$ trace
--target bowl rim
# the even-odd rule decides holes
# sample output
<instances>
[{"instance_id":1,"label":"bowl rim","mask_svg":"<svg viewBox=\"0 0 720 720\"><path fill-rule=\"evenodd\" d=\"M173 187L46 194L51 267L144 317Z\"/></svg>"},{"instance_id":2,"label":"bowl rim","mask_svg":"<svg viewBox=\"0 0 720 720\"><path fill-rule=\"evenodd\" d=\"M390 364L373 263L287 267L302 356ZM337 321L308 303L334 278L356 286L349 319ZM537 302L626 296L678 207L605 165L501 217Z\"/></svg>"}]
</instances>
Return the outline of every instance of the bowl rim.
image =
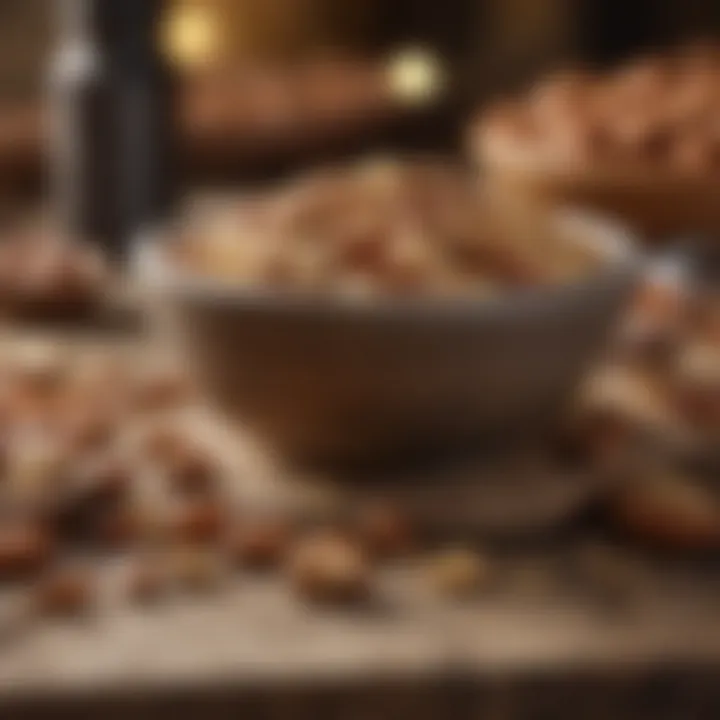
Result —
<instances>
[{"instance_id":1,"label":"bowl rim","mask_svg":"<svg viewBox=\"0 0 720 720\"><path fill-rule=\"evenodd\" d=\"M132 272L146 291L158 291L163 295L216 305L258 310L337 315L356 318L369 317L403 318L437 316L443 318L520 311L530 311L564 305L572 298L593 288L606 287L610 281L629 281L640 276L648 260L637 240L637 235L625 224L609 216L583 209L564 207L552 211L557 221L578 226L585 241L608 259L599 269L580 278L550 285L511 289L487 295L447 295L391 296L380 293L368 302L330 292L311 292L279 289L220 279L192 273L168 261L162 247L175 236L171 229L143 233L136 239L131 254Z\"/></svg>"}]
</instances>

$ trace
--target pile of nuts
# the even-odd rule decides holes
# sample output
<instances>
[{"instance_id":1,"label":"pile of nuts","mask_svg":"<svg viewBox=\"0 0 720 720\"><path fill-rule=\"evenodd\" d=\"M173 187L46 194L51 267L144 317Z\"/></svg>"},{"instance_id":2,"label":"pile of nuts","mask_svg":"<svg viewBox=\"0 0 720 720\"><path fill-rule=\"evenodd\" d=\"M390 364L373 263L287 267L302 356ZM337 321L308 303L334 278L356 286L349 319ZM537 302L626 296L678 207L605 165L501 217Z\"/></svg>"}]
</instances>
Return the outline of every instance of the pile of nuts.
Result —
<instances>
[{"instance_id":1,"label":"pile of nuts","mask_svg":"<svg viewBox=\"0 0 720 720\"><path fill-rule=\"evenodd\" d=\"M572 429L582 437L595 463L602 463L622 481L610 504L611 515L618 525L635 537L670 548L720 549L720 498L712 482L720 460L720 305L716 296L698 293L674 284L650 283L642 292L634 312L621 335L618 351L612 361L591 377L582 394Z\"/></svg>"},{"instance_id":2,"label":"pile of nuts","mask_svg":"<svg viewBox=\"0 0 720 720\"><path fill-rule=\"evenodd\" d=\"M617 359L614 367L634 382L636 388L642 386L650 401L645 407L654 406L660 427L680 435L692 438L710 449L720 441L720 305L717 297L710 293L694 293L683 288L650 284L645 290L636 311L622 335Z\"/></svg>"},{"instance_id":3,"label":"pile of nuts","mask_svg":"<svg viewBox=\"0 0 720 720\"><path fill-rule=\"evenodd\" d=\"M187 419L197 404L193 387L182 373L165 363L137 365L122 353L69 352L42 346L0 362L0 585L25 583L34 613L69 616L90 610L97 599L99 578L94 563L82 562L88 555L121 554L128 560L124 596L136 603L158 602L172 593L204 593L219 589L231 571L280 574L298 596L312 603L357 603L369 600L377 590L375 568L422 552L418 524L398 507L384 502L356 507L340 524L308 523L278 512L264 514L242 505L233 489L239 481L220 450ZM649 462L647 456L635 455L647 430L681 426L717 440L720 421L718 402L717 362L689 363L687 347L700 345L716 353L720 345L717 305L705 299L700 306L689 296L650 286L641 298L616 362L623 362L624 379L595 380L582 398L570 429L583 444L584 462L625 474L625 481L609 494L607 506L612 522L635 539L674 549L704 550L720 548L720 497L699 475L673 463ZM444 596L467 596L487 586L493 567L484 555L458 547L425 559L429 582Z\"/></svg>"},{"instance_id":4,"label":"pile of nuts","mask_svg":"<svg viewBox=\"0 0 720 720\"><path fill-rule=\"evenodd\" d=\"M530 207L519 213L504 206L499 199L481 195L474 180L456 168L429 161L370 160L351 167L323 170L268 195L209 204L207 210L191 211L187 229L173 259L185 270L201 277L263 288L326 292L355 299L387 295L483 295L500 289L559 283L587 275L597 269L603 260L598 249L543 213L532 214Z\"/></svg>"},{"instance_id":5,"label":"pile of nuts","mask_svg":"<svg viewBox=\"0 0 720 720\"><path fill-rule=\"evenodd\" d=\"M192 388L183 375L164 363L137 368L119 349L115 354L70 353L40 345L0 364L0 425L2 441L0 484L0 589L7 584L26 584L34 614L72 616L90 611L97 599L100 574L88 557L120 554L126 559L125 597L136 603L157 602L172 593L204 593L218 588L233 568L250 573L281 572L299 597L319 603L356 603L371 598L375 566L408 556L415 548L416 530L409 518L385 502L357 508L339 528L320 523L301 523L287 515L243 507L232 487L238 480L221 452L187 420L197 402Z\"/></svg>"},{"instance_id":6,"label":"pile of nuts","mask_svg":"<svg viewBox=\"0 0 720 720\"><path fill-rule=\"evenodd\" d=\"M481 148L483 142L507 141L551 162L561 161L573 167L637 168L668 169L682 176L713 177L720 171L720 134L716 131L720 114L720 87L716 81L720 70L720 49L711 45L684 49L662 56L642 57L609 73L571 72L552 77L539 84L525 97L500 104L482 116L474 131L473 140Z\"/></svg>"}]
</instances>

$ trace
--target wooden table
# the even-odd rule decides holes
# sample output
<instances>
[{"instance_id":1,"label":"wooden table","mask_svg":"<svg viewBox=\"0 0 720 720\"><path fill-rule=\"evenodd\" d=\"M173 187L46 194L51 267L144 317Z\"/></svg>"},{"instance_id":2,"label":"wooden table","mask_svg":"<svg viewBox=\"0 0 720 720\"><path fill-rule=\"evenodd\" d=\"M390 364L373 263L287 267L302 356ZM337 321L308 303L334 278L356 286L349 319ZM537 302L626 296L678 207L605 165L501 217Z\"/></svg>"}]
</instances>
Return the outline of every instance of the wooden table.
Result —
<instances>
[{"instance_id":1,"label":"wooden table","mask_svg":"<svg viewBox=\"0 0 720 720\"><path fill-rule=\"evenodd\" d=\"M718 717L705 708L720 709L720 692L716 680L720 665L720 575L711 561L692 565L625 557L577 537L576 542L586 550L568 549L565 542L531 551L527 548L493 552L496 575L485 592L473 600L454 602L439 597L428 581L422 559L383 571L378 582L377 603L362 612L307 608L290 594L281 579L235 578L215 595L172 601L156 609L131 609L110 590L121 572L121 560L103 565L101 606L96 615L79 622L7 625L0 649L0 717L34 708L37 713L57 707L107 714L122 707L134 718L173 707L181 717L224 717L232 709L275 717L321 717L338 707L343 717L450 717L475 717L472 710L489 705L500 708L495 718L566 717L570 714L536 715L538 701L561 713L570 708L581 718L664 717ZM670 683L673 706L652 704L658 678ZM586 564L593 552L604 561ZM650 714L633 714L640 705Z\"/></svg>"},{"instance_id":2,"label":"wooden table","mask_svg":"<svg viewBox=\"0 0 720 720\"><path fill-rule=\"evenodd\" d=\"M24 623L11 592L0 601L0 717L137 718L177 717L358 718L566 718L679 718L720 718L720 575L717 558L692 561L644 556L613 545L589 526L579 522L558 533L518 542L485 541L494 570L485 591L471 601L453 602L438 595L427 578L426 559L420 557L380 573L375 604L361 611L306 608L277 580L238 576L212 596L171 600L155 609L133 609L112 590L122 569L122 558L98 560L103 589L97 613L82 621L66 623Z\"/></svg>"}]
</instances>

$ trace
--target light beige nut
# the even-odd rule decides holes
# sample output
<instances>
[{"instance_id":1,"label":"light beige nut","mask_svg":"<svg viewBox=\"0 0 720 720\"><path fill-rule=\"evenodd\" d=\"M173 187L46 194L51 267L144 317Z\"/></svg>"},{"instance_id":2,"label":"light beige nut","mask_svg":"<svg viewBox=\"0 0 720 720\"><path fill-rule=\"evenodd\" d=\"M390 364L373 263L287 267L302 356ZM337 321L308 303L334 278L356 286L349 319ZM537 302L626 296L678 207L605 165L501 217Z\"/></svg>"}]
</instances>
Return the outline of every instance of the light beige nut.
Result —
<instances>
[{"instance_id":1,"label":"light beige nut","mask_svg":"<svg viewBox=\"0 0 720 720\"><path fill-rule=\"evenodd\" d=\"M350 603L366 599L370 595L371 571L368 562L359 544L353 542L349 539L333 532L319 532L301 540L295 548L290 558L289 569L290 580L296 592L302 597L311 601L327 603Z\"/></svg>"},{"instance_id":2,"label":"light beige nut","mask_svg":"<svg viewBox=\"0 0 720 720\"><path fill-rule=\"evenodd\" d=\"M430 579L437 590L445 595L453 597L465 597L482 590L487 584L491 576L491 565L487 557L473 550L461 548L442 551L431 559L429 566Z\"/></svg>"}]
</instances>

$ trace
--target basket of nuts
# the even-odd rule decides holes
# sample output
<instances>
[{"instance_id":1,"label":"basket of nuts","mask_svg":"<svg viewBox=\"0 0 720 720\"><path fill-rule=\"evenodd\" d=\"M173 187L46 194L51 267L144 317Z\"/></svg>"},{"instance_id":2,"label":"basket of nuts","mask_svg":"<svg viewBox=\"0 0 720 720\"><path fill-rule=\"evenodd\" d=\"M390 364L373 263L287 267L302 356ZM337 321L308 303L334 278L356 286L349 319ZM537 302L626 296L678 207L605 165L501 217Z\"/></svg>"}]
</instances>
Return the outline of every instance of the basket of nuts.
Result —
<instances>
[{"instance_id":1,"label":"basket of nuts","mask_svg":"<svg viewBox=\"0 0 720 720\"><path fill-rule=\"evenodd\" d=\"M469 132L470 153L489 176L548 199L591 207L622 217L656 241L687 232L714 233L720 226L717 180L720 141L715 130L720 110L716 78L720 64L720 53L716 47L682 50L668 55L641 58L609 73L578 71L562 73L538 84L525 96L500 103L480 113Z\"/></svg>"}]
</instances>

